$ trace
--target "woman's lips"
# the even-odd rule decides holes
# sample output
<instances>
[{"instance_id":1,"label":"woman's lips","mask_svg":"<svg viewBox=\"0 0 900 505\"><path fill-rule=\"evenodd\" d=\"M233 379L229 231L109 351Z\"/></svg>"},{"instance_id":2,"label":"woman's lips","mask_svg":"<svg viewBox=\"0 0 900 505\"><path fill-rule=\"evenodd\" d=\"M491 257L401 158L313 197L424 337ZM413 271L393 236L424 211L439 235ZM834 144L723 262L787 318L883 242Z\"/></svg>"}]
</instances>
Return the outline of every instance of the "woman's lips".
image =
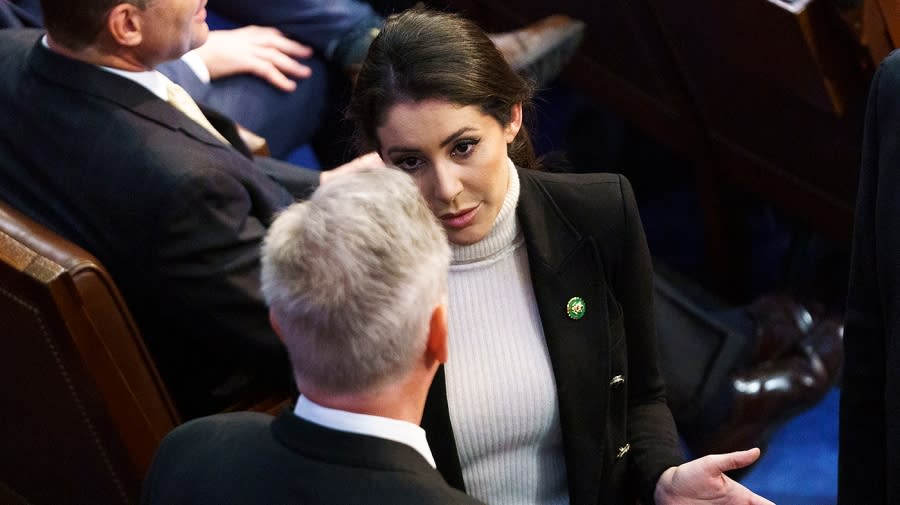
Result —
<instances>
[{"instance_id":1,"label":"woman's lips","mask_svg":"<svg viewBox=\"0 0 900 505\"><path fill-rule=\"evenodd\" d=\"M451 228L460 229L469 225L475 218L480 206L478 205L456 213L447 213L440 216L440 219L442 223Z\"/></svg>"}]
</instances>

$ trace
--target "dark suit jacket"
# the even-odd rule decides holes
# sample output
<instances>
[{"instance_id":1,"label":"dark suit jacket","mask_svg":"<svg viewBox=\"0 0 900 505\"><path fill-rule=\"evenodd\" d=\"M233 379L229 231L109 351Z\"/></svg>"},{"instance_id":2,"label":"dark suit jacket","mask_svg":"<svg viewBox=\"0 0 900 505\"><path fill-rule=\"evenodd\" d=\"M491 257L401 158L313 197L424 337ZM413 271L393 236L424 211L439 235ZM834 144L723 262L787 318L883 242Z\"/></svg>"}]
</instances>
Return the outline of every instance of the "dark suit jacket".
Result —
<instances>
[{"instance_id":1,"label":"dark suit jacket","mask_svg":"<svg viewBox=\"0 0 900 505\"><path fill-rule=\"evenodd\" d=\"M43 23L40 7L39 0L0 0L0 28L34 28L41 27Z\"/></svg>"},{"instance_id":2,"label":"dark suit jacket","mask_svg":"<svg viewBox=\"0 0 900 505\"><path fill-rule=\"evenodd\" d=\"M652 504L652 493L659 475L668 467L682 463L676 430L665 400L664 385L658 369L652 302L652 269L644 234L630 186L622 176L603 174L576 175L545 173L519 169L521 189L517 213L525 235L532 280L556 381L571 504L580 505L634 503L636 497ZM447 404L443 370L439 371L429 395L423 422L439 469L450 484L464 490ZM586 313L581 320L567 318L566 303L573 295L585 299ZM621 375L624 381L613 380Z\"/></svg>"},{"instance_id":3,"label":"dark suit jacket","mask_svg":"<svg viewBox=\"0 0 900 505\"><path fill-rule=\"evenodd\" d=\"M380 438L332 430L301 419L286 411L277 418L257 413L232 413L198 419L181 426L168 435L159 449L144 485L143 503L147 505L228 504L288 505L292 504L317 505L383 504L387 505L454 504L476 505L482 503L450 487L419 453L407 445Z\"/></svg>"},{"instance_id":4,"label":"dark suit jacket","mask_svg":"<svg viewBox=\"0 0 900 505\"><path fill-rule=\"evenodd\" d=\"M222 144L203 128L136 83L93 66L52 53L39 43L40 32L29 30L1 30L0 43L0 198L93 254L108 268L125 298L182 413L189 417L217 411L251 387L289 386L290 375L282 345L269 327L266 308L259 290L259 245L274 212L294 201L291 193L272 179L277 177L299 194L318 178L274 161L266 161L265 172L253 162L230 121L207 110L208 117L237 148Z\"/></svg>"},{"instance_id":5,"label":"dark suit jacket","mask_svg":"<svg viewBox=\"0 0 900 505\"><path fill-rule=\"evenodd\" d=\"M900 503L900 297L897 292L900 288L900 52L894 51L883 61L872 82L868 103L856 211L844 338L845 362L843 372L840 413L840 435L838 500L842 505Z\"/></svg>"},{"instance_id":6,"label":"dark suit jacket","mask_svg":"<svg viewBox=\"0 0 900 505\"><path fill-rule=\"evenodd\" d=\"M330 121L332 115L340 116L337 103L340 88L343 82L317 55L302 61L313 70L311 77L298 80L296 88L291 93L285 93L254 75L240 74L220 78L204 83L182 59L175 59L161 64L156 68L184 88L194 99L220 111L250 130L264 137L273 157L284 159L298 147L318 139L318 145L330 140L328 136L337 120ZM0 0L0 28L43 27L43 17L39 0ZM315 4L329 4L329 9L340 11L339 6L317 0L308 0ZM243 2L250 11L264 7L256 3ZM287 6L296 2L279 2Z\"/></svg>"}]
</instances>

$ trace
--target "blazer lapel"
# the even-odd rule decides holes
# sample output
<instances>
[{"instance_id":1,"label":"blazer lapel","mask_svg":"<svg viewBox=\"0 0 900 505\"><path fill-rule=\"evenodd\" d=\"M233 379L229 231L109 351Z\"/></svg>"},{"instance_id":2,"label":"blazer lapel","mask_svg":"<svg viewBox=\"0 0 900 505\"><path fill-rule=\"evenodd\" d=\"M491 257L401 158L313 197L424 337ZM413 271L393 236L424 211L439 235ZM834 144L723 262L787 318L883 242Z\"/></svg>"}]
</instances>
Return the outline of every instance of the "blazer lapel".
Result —
<instances>
[{"instance_id":1,"label":"blazer lapel","mask_svg":"<svg viewBox=\"0 0 900 505\"><path fill-rule=\"evenodd\" d=\"M603 265L593 237L583 235L568 221L544 186L528 172L520 170L521 193L517 212L524 232L534 290L556 382L571 504L593 504L597 502L605 452L603 432L608 406L607 389L610 366L608 296ZM585 312L581 319L569 317L566 304L574 297L584 300Z\"/></svg>"},{"instance_id":2,"label":"blazer lapel","mask_svg":"<svg viewBox=\"0 0 900 505\"><path fill-rule=\"evenodd\" d=\"M195 140L214 148L229 148L201 126L140 85L120 76L104 71L89 64L59 55L49 50L38 39L29 56L29 64L37 73L63 87L77 90L86 94L113 102L147 119L173 130L179 130ZM212 113L209 108L200 108L215 127L243 154L249 157L249 151L240 138L232 121L217 113Z\"/></svg>"},{"instance_id":3,"label":"blazer lapel","mask_svg":"<svg viewBox=\"0 0 900 505\"><path fill-rule=\"evenodd\" d=\"M455 488L465 491L465 487L462 474L448 408L444 368L442 365L437 372L428 393L421 425L424 430L438 470L447 482Z\"/></svg>"}]
</instances>

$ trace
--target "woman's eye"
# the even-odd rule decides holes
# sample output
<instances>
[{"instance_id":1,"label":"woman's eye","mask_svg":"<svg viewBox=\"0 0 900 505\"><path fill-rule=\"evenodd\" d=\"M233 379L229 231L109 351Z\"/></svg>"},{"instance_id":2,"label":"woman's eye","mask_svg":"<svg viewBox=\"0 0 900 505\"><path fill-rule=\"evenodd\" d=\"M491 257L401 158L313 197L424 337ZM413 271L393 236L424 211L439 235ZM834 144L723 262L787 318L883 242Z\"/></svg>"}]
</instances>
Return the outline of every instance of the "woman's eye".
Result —
<instances>
[{"instance_id":1,"label":"woman's eye","mask_svg":"<svg viewBox=\"0 0 900 505\"><path fill-rule=\"evenodd\" d=\"M454 145L451 155L455 156L462 155L464 156L469 154L473 151L475 146L478 144L479 140L474 139L472 140L467 140L461 141Z\"/></svg>"},{"instance_id":2,"label":"woman's eye","mask_svg":"<svg viewBox=\"0 0 900 505\"><path fill-rule=\"evenodd\" d=\"M421 167L422 163L420 159L413 157L406 157L393 160L393 164L399 168L405 171L414 171Z\"/></svg>"}]
</instances>

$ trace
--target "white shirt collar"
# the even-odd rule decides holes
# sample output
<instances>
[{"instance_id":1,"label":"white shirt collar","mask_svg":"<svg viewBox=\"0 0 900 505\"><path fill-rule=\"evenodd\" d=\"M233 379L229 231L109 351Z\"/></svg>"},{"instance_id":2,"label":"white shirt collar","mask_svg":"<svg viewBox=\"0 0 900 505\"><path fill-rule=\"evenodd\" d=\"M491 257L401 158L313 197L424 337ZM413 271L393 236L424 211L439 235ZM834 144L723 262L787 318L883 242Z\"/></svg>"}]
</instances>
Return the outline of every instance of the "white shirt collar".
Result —
<instances>
[{"instance_id":1,"label":"white shirt collar","mask_svg":"<svg viewBox=\"0 0 900 505\"><path fill-rule=\"evenodd\" d=\"M166 78L159 72L155 70L139 72L126 71L105 66L97 65L98 68L121 76L131 80L139 84L164 101L168 100L166 85ZM42 43L44 47L49 49L49 46L46 33L42 38Z\"/></svg>"},{"instance_id":2,"label":"white shirt collar","mask_svg":"<svg viewBox=\"0 0 900 505\"><path fill-rule=\"evenodd\" d=\"M147 89L162 100L167 102L168 96L166 86L167 77L155 70L138 72L129 71L103 66L97 66L101 69L111 73L116 74L133 81Z\"/></svg>"},{"instance_id":3,"label":"white shirt collar","mask_svg":"<svg viewBox=\"0 0 900 505\"><path fill-rule=\"evenodd\" d=\"M333 429L341 431L377 437L390 440L410 446L422 455L432 467L437 467L427 441L425 432L421 427L409 422L377 416L350 412L325 407L315 403L304 396L300 396L294 410L296 416L313 423Z\"/></svg>"}]
</instances>

